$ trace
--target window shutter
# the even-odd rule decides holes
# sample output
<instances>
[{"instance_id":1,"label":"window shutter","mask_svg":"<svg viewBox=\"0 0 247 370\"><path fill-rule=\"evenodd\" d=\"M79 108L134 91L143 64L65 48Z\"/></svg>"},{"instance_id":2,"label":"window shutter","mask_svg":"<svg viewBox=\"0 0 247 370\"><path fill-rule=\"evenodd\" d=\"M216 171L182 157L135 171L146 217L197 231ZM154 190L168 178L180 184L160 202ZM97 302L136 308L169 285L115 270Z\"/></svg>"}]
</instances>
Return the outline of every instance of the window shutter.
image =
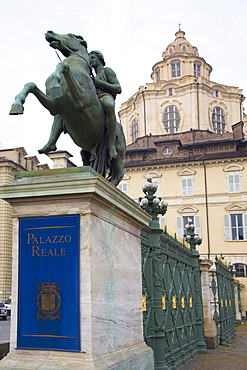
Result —
<instances>
[{"instance_id":1,"label":"window shutter","mask_svg":"<svg viewBox=\"0 0 247 370\"><path fill-rule=\"evenodd\" d=\"M194 217L195 230L195 234L197 234L201 237L200 222L200 216L196 215Z\"/></svg>"},{"instance_id":2,"label":"window shutter","mask_svg":"<svg viewBox=\"0 0 247 370\"><path fill-rule=\"evenodd\" d=\"M235 192L240 192L240 175L239 174L235 174Z\"/></svg>"},{"instance_id":3,"label":"window shutter","mask_svg":"<svg viewBox=\"0 0 247 370\"><path fill-rule=\"evenodd\" d=\"M159 217L159 221L160 227L161 229L165 229L166 223L166 218L164 216L160 216L162 217Z\"/></svg>"},{"instance_id":4,"label":"window shutter","mask_svg":"<svg viewBox=\"0 0 247 370\"><path fill-rule=\"evenodd\" d=\"M128 183L126 182L120 182L120 184L118 184L117 188L118 188L124 193L128 195Z\"/></svg>"},{"instance_id":5,"label":"window shutter","mask_svg":"<svg viewBox=\"0 0 247 370\"><path fill-rule=\"evenodd\" d=\"M188 195L193 195L193 182L192 178L188 178L187 180L188 188Z\"/></svg>"},{"instance_id":6,"label":"window shutter","mask_svg":"<svg viewBox=\"0 0 247 370\"><path fill-rule=\"evenodd\" d=\"M186 196L187 195L186 188L186 179L184 178L182 179L181 180L181 191L183 196Z\"/></svg>"},{"instance_id":7,"label":"window shutter","mask_svg":"<svg viewBox=\"0 0 247 370\"><path fill-rule=\"evenodd\" d=\"M227 241L231 240L231 231L230 216L231 215L228 214L224 215L224 239Z\"/></svg>"},{"instance_id":8,"label":"window shutter","mask_svg":"<svg viewBox=\"0 0 247 370\"><path fill-rule=\"evenodd\" d=\"M234 182L233 175L228 175L228 191L229 193L233 193L234 191Z\"/></svg>"},{"instance_id":9,"label":"window shutter","mask_svg":"<svg viewBox=\"0 0 247 370\"><path fill-rule=\"evenodd\" d=\"M243 222L244 236L244 240L247 240L247 213L244 213L243 216Z\"/></svg>"},{"instance_id":10,"label":"window shutter","mask_svg":"<svg viewBox=\"0 0 247 370\"><path fill-rule=\"evenodd\" d=\"M182 238L183 238L184 230L183 222L183 218L182 216L178 216L177 219L177 236L181 237Z\"/></svg>"}]
</instances>

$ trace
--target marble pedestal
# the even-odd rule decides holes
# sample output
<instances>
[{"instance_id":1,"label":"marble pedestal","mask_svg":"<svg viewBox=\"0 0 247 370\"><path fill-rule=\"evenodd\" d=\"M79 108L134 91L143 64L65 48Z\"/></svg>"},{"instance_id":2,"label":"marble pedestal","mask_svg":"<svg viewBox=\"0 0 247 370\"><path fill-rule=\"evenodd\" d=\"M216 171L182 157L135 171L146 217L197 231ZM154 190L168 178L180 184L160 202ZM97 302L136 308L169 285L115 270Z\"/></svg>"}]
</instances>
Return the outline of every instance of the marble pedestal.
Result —
<instances>
[{"instance_id":1,"label":"marble pedestal","mask_svg":"<svg viewBox=\"0 0 247 370\"><path fill-rule=\"evenodd\" d=\"M143 340L143 334L141 302L141 259L140 232L143 227L149 223L149 217L127 196L113 186L89 167L48 170L17 173L13 184L0 187L0 197L10 203L13 208L13 275L10 353L0 363L0 368L37 369L126 369L153 369L153 353ZM18 217L62 215L80 214L80 345L81 349L79 353L71 352L27 350L16 349L18 298Z\"/></svg>"}]
</instances>

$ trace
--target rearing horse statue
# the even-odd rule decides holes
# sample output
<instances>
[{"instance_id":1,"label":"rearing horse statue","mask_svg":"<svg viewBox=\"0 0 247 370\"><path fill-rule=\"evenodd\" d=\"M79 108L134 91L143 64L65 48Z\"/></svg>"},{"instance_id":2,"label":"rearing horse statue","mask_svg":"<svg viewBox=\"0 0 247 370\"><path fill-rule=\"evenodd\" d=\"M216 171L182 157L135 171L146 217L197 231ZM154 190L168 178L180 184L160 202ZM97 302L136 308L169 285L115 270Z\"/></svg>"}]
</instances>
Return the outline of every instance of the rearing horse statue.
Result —
<instances>
[{"instance_id":1,"label":"rearing horse statue","mask_svg":"<svg viewBox=\"0 0 247 370\"><path fill-rule=\"evenodd\" d=\"M54 116L55 116L49 141L39 152L44 153L56 150L56 142L62 131L68 133L72 139L81 148L81 154L84 165L89 165L102 175L106 176L108 170L108 178L110 182L117 186L123 177L124 173L123 159L125 155L126 145L124 136L121 124L117 123L116 132L116 140L115 145L117 152L117 158L109 159L107 133L105 125L105 114L96 93L89 61L86 42L82 37L71 34L60 35L48 30L45 36L50 45L55 49L57 49L67 58L58 64L54 73L46 80L46 94L41 91L34 83L27 83L22 90L16 97L10 111L11 115L23 114L24 109L23 105L29 93L33 93L44 107Z\"/></svg>"}]
</instances>

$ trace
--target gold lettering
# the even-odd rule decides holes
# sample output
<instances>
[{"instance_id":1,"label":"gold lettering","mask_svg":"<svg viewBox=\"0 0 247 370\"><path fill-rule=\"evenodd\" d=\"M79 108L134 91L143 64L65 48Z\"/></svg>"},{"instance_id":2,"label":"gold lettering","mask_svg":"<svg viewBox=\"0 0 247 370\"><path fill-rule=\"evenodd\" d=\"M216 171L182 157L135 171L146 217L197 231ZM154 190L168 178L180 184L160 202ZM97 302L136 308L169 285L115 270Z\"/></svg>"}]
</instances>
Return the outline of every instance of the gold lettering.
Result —
<instances>
[{"instance_id":1,"label":"gold lettering","mask_svg":"<svg viewBox=\"0 0 247 370\"><path fill-rule=\"evenodd\" d=\"M56 238L57 240L57 236L53 236L52 244L53 243L57 243Z\"/></svg>"},{"instance_id":2,"label":"gold lettering","mask_svg":"<svg viewBox=\"0 0 247 370\"><path fill-rule=\"evenodd\" d=\"M31 241L34 237L34 234L28 234L28 243L29 245Z\"/></svg>"},{"instance_id":3,"label":"gold lettering","mask_svg":"<svg viewBox=\"0 0 247 370\"><path fill-rule=\"evenodd\" d=\"M42 250L41 254L42 252L42 256L46 256L46 249L42 249L41 252Z\"/></svg>"},{"instance_id":4,"label":"gold lettering","mask_svg":"<svg viewBox=\"0 0 247 370\"><path fill-rule=\"evenodd\" d=\"M64 243L70 243L72 239L73 238L69 235L65 235L49 236L45 237L41 236L35 236L35 234L29 233L27 237L27 244L45 244Z\"/></svg>"},{"instance_id":5,"label":"gold lettering","mask_svg":"<svg viewBox=\"0 0 247 370\"><path fill-rule=\"evenodd\" d=\"M40 248L37 246L32 246L32 255L33 257L35 253L37 256L41 256L40 255L38 252Z\"/></svg>"},{"instance_id":6,"label":"gold lettering","mask_svg":"<svg viewBox=\"0 0 247 370\"><path fill-rule=\"evenodd\" d=\"M60 237L60 238L58 242L59 243L64 243L63 238L65 237L63 235L58 237Z\"/></svg>"},{"instance_id":7,"label":"gold lettering","mask_svg":"<svg viewBox=\"0 0 247 370\"><path fill-rule=\"evenodd\" d=\"M48 256L53 256L53 254L52 249L50 249L47 255Z\"/></svg>"},{"instance_id":8,"label":"gold lettering","mask_svg":"<svg viewBox=\"0 0 247 370\"><path fill-rule=\"evenodd\" d=\"M57 252L56 248L54 249L55 253L54 255L56 256L60 256L60 254L57 254Z\"/></svg>"},{"instance_id":9,"label":"gold lettering","mask_svg":"<svg viewBox=\"0 0 247 370\"><path fill-rule=\"evenodd\" d=\"M61 256L66 256L66 248L61 248Z\"/></svg>"}]
</instances>

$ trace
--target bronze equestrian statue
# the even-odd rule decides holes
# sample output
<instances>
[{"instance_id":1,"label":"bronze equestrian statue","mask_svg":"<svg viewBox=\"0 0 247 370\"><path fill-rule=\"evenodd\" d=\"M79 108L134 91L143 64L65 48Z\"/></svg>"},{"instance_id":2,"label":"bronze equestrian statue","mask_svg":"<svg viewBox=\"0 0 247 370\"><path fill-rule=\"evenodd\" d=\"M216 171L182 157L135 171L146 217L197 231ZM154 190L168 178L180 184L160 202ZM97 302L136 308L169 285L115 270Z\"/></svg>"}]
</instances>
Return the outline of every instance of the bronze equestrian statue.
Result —
<instances>
[{"instance_id":1,"label":"bronze equestrian statue","mask_svg":"<svg viewBox=\"0 0 247 370\"><path fill-rule=\"evenodd\" d=\"M56 150L56 142L61 132L68 133L72 139L81 148L81 156L83 161L83 165L90 166L103 176L107 176L108 180L113 184L117 186L123 177L124 173L123 161L126 149L126 144L124 135L121 124L116 122L116 127L110 126L106 127L107 113L106 108L102 105L96 91L98 85L103 84L99 81L95 85L86 42L82 37L71 34L60 35L48 30L45 36L51 47L58 50L64 55L66 59L58 64L54 73L46 80L46 94L41 91L34 83L27 83L21 92L16 97L10 111L11 115L23 114L24 109L23 105L29 93L33 93L44 107L54 116L54 120L50 136L48 143L38 152L45 153ZM109 78L108 84L114 82L112 89L115 92L107 91L107 81L102 82L106 87L105 92L115 97L117 93L121 92L121 88L115 76L115 80L113 71L109 69L113 73ZM110 136L113 133L115 137L115 143L110 143ZM95 81L98 80L96 75Z\"/></svg>"}]
</instances>

